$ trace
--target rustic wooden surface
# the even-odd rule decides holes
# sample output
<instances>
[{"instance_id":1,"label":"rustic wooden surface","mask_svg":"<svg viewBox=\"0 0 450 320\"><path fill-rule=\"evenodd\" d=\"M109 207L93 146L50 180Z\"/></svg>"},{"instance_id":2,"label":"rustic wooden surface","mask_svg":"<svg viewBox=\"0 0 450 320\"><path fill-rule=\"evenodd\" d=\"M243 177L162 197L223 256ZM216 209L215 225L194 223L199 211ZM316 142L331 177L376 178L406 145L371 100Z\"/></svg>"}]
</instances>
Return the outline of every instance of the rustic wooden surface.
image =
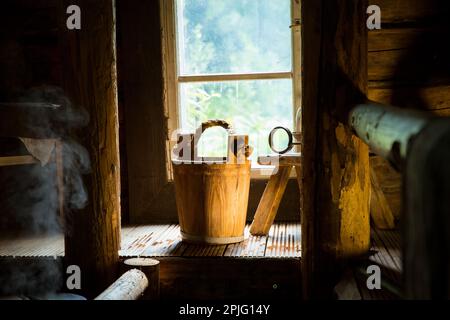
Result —
<instances>
[{"instance_id":1,"label":"rustic wooden surface","mask_svg":"<svg viewBox=\"0 0 450 320\"><path fill-rule=\"evenodd\" d=\"M369 257L358 264L346 273L347 277L341 278L341 287L348 289L345 293L346 295L339 297L340 299L347 300L349 295L358 300L398 300L402 298L402 249L401 238L399 230L381 230L373 228L371 234L371 249ZM382 278L381 290L369 290L367 287L367 267L370 265L376 265L380 267ZM391 291L395 286L395 292Z\"/></svg>"},{"instance_id":2,"label":"rustic wooden surface","mask_svg":"<svg viewBox=\"0 0 450 320\"><path fill-rule=\"evenodd\" d=\"M382 11L382 30L369 30L369 96L371 100L401 107L427 110L440 115L449 115L449 109L448 105L450 77L449 78L450 64L447 58L450 51L450 45L448 41L441 41L450 37L450 23L447 18L450 11L450 2L437 0L416 0L396 1L384 0L380 1L370 0L371 4L379 5Z\"/></svg>"},{"instance_id":3,"label":"rustic wooden surface","mask_svg":"<svg viewBox=\"0 0 450 320\"><path fill-rule=\"evenodd\" d=\"M180 225L186 239L193 242L208 242L214 244L225 244L233 242L233 238L238 238L243 236L246 219L250 181L250 160L240 164L230 164L226 163L218 164L174 164L173 168L174 172L176 199Z\"/></svg>"},{"instance_id":4,"label":"rustic wooden surface","mask_svg":"<svg viewBox=\"0 0 450 320\"><path fill-rule=\"evenodd\" d=\"M303 23L302 30L302 48L306 48L303 53L302 76L302 102L303 106L302 115L302 127L303 131L302 140L302 153L303 157L302 166L302 184L300 196L301 210L301 225L302 231L301 235L302 251L302 279L303 293L305 297L311 296L314 285L314 259L316 247L315 244L315 234L316 186L316 147L317 143L316 138L317 133L316 126L318 114L316 105L319 98L318 94L319 80L319 68L320 64L318 58L321 52L321 42L322 22L320 18L322 14L322 9L320 1L302 1L302 19Z\"/></svg>"},{"instance_id":5,"label":"rustic wooden surface","mask_svg":"<svg viewBox=\"0 0 450 320\"><path fill-rule=\"evenodd\" d=\"M378 181L379 185L382 190L383 194L386 199L395 219L400 220L402 208L401 199L402 181L401 174L396 170L392 166L388 161L378 156L370 156L370 165L373 169Z\"/></svg>"},{"instance_id":6,"label":"rustic wooden surface","mask_svg":"<svg viewBox=\"0 0 450 320\"><path fill-rule=\"evenodd\" d=\"M118 35L118 67L119 95L125 121L124 125L125 147L127 151L127 161L129 208L130 223L150 221L154 218L154 214L162 211L159 207L169 207L172 215L176 212L173 188L167 189L168 180L166 166L166 143L167 135L163 101L163 89L161 39L158 1L150 1L144 0L134 1L118 0L117 5Z\"/></svg>"},{"instance_id":7,"label":"rustic wooden surface","mask_svg":"<svg viewBox=\"0 0 450 320\"><path fill-rule=\"evenodd\" d=\"M231 258L203 257L196 258L168 257L161 259L161 300L186 300L205 301L229 299L238 301L250 299L257 301L291 301L295 303L301 300L301 283L300 258L282 258L278 259L262 258L257 259L251 258Z\"/></svg>"},{"instance_id":8,"label":"rustic wooden surface","mask_svg":"<svg viewBox=\"0 0 450 320\"><path fill-rule=\"evenodd\" d=\"M95 300L137 300L141 297L148 286L148 280L145 274L141 271L137 269L131 269L125 273L119 278L111 284L108 288L95 298Z\"/></svg>"},{"instance_id":9,"label":"rustic wooden surface","mask_svg":"<svg viewBox=\"0 0 450 320\"><path fill-rule=\"evenodd\" d=\"M394 217L391 209L382 190L375 172L372 166L370 170L372 191L371 196L370 208L371 218L376 228L383 229L394 229L395 225Z\"/></svg>"},{"instance_id":10,"label":"rustic wooden surface","mask_svg":"<svg viewBox=\"0 0 450 320\"><path fill-rule=\"evenodd\" d=\"M290 223L275 223L271 228L267 236L252 236L249 232L249 224L245 230L245 240L239 243L219 246L197 245L186 244L181 241L179 226L174 224L126 226L122 228L121 248L119 253L122 258L147 257L159 258L164 257L196 257L201 256L239 258L301 258L300 227L298 223L292 222ZM0 238L0 257L57 257L64 256L64 239L62 235L40 236L18 238L14 237L6 237Z\"/></svg>"},{"instance_id":11,"label":"rustic wooden surface","mask_svg":"<svg viewBox=\"0 0 450 320\"><path fill-rule=\"evenodd\" d=\"M89 298L95 296L116 278L119 258L118 251L120 244L120 173L118 135L118 114L115 39L115 21L113 0L92 1L81 0L79 1L62 1L60 10L61 20L61 41L63 45L64 67L64 87L67 94L74 104L87 110L90 120L88 126L79 134L80 142L88 151L91 165L90 172L84 179L87 195L89 199L86 207L81 210L75 210L65 215L65 252L68 263L78 265L83 271L82 288ZM64 27L67 5L77 4L82 8L82 30L71 31Z\"/></svg>"},{"instance_id":12,"label":"rustic wooden surface","mask_svg":"<svg viewBox=\"0 0 450 320\"><path fill-rule=\"evenodd\" d=\"M345 125L350 106L361 100L367 91L367 66L367 38L366 18L367 1L333 1L320 2L308 1L303 2L304 79L303 98L303 116L304 140L302 145L304 158L303 167L303 190L314 189L314 193L304 194L302 200L302 245L303 256L302 275L306 297L319 296L323 298L331 295L331 286L338 271L336 260L362 254L368 250L370 237L369 210L370 184L368 147L351 133L350 129Z\"/></svg>"}]
</instances>

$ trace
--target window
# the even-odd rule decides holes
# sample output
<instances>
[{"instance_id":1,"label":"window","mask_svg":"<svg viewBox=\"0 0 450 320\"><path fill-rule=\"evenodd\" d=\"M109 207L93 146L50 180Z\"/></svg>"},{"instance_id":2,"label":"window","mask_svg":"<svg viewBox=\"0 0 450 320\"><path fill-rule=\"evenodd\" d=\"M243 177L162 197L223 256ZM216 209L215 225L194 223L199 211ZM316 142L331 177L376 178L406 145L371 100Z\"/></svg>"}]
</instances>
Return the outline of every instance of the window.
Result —
<instances>
[{"instance_id":1,"label":"window","mask_svg":"<svg viewBox=\"0 0 450 320\"><path fill-rule=\"evenodd\" d=\"M299 0L161 0L163 26L166 91L166 105L169 121L169 136L176 129L193 132L202 122L211 119L222 119L232 124L237 132L249 134L251 145L255 148L252 158L252 167L256 167L256 156L271 153L267 142L270 129L280 125L293 129L295 111L300 105L300 59L300 28L299 24L300 8ZM199 145L199 154L205 156L221 156L225 154L226 141L224 132L219 129L211 129L206 132Z\"/></svg>"}]
</instances>

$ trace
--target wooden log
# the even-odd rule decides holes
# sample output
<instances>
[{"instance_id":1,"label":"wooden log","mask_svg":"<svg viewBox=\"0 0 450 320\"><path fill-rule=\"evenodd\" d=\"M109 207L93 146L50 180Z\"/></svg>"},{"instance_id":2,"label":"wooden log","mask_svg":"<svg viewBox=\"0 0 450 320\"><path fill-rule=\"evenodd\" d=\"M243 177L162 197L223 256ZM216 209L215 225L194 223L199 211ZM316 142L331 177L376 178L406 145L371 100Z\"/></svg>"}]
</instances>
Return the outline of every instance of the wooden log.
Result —
<instances>
[{"instance_id":1,"label":"wooden log","mask_svg":"<svg viewBox=\"0 0 450 320\"><path fill-rule=\"evenodd\" d=\"M425 110L430 112L439 116L450 116L450 84L438 84L430 86L417 85L406 85L399 87L392 87L394 84L383 87L373 87L369 88L369 93L368 98L373 101L388 105L394 105L403 108ZM410 93L412 92L416 93L413 95Z\"/></svg>"},{"instance_id":2,"label":"wooden log","mask_svg":"<svg viewBox=\"0 0 450 320\"><path fill-rule=\"evenodd\" d=\"M430 0L426 1L420 0L410 0L406 1L400 0L395 1L389 0L370 0L368 4L377 5L380 7L382 14L382 23L395 23L408 22L427 21L431 21L439 16L443 16L444 13L442 9L445 1L437 0Z\"/></svg>"},{"instance_id":3,"label":"wooden log","mask_svg":"<svg viewBox=\"0 0 450 320\"><path fill-rule=\"evenodd\" d=\"M410 48L415 49L417 45L417 39L423 37L438 37L447 35L442 29L436 28L421 28L399 27L397 28L383 28L379 30L373 30L369 31L369 37L368 41L369 48L369 52L373 51L374 52L390 50L394 50Z\"/></svg>"},{"instance_id":4,"label":"wooden log","mask_svg":"<svg viewBox=\"0 0 450 320\"><path fill-rule=\"evenodd\" d=\"M288 182L292 166L281 166L276 168L277 172L271 176L265 189L263 195L259 204L253 221L250 228L250 233L253 235L267 235L273 223L279 207L282 198Z\"/></svg>"},{"instance_id":5,"label":"wooden log","mask_svg":"<svg viewBox=\"0 0 450 320\"><path fill-rule=\"evenodd\" d=\"M404 177L403 190L403 196L405 207L404 221L403 262L406 295L406 299L450 299L450 270L449 266L450 256L450 207L448 203L448 197L450 193L450 118L432 120L414 139L409 149Z\"/></svg>"},{"instance_id":6,"label":"wooden log","mask_svg":"<svg viewBox=\"0 0 450 320\"><path fill-rule=\"evenodd\" d=\"M159 299L160 293L160 278L159 274L160 270L160 262L157 260L149 258L132 258L124 261L123 266L126 270L133 269L137 269L141 271L146 275L148 282L148 288L144 291L142 299L147 300L155 300Z\"/></svg>"},{"instance_id":7,"label":"wooden log","mask_svg":"<svg viewBox=\"0 0 450 320\"><path fill-rule=\"evenodd\" d=\"M375 226L380 229L391 229L395 228L395 222L393 214L391 209L387 201L379 184L378 180L377 175L373 168L370 168L370 172L372 187L370 210L372 220Z\"/></svg>"},{"instance_id":8,"label":"wooden log","mask_svg":"<svg viewBox=\"0 0 450 320\"><path fill-rule=\"evenodd\" d=\"M313 188L313 192L302 196L302 272L305 298L317 297L324 298L331 297L333 285L339 274L339 262L365 253L369 250L370 234L370 221L369 204L370 190L369 157L368 147L354 135L346 124L350 106L364 99L367 89L367 38L366 16L367 1L359 0L329 1L303 1L303 36L304 82L302 102L304 140L302 146L304 158L303 165L303 191ZM310 78L313 71L318 73ZM312 138L317 141L310 145Z\"/></svg>"},{"instance_id":9,"label":"wooden log","mask_svg":"<svg viewBox=\"0 0 450 320\"><path fill-rule=\"evenodd\" d=\"M396 80L410 81L415 80L424 83L432 76L439 75L439 70L448 70L448 62L446 59L448 53L437 46L428 49L430 43L423 41L419 42L414 49L410 48L384 51L370 52L368 54L369 63L368 70L368 76L370 81Z\"/></svg>"},{"instance_id":10,"label":"wooden log","mask_svg":"<svg viewBox=\"0 0 450 320\"><path fill-rule=\"evenodd\" d=\"M145 290L148 286L148 281L146 275L141 271L137 269L132 269L125 273L103 292L94 299L97 300L138 300L143 294Z\"/></svg>"},{"instance_id":11,"label":"wooden log","mask_svg":"<svg viewBox=\"0 0 450 320\"><path fill-rule=\"evenodd\" d=\"M77 0L75 1L61 1L60 5L62 54L64 55L64 87L73 104L86 109L89 114L90 122L79 134L79 140L89 153L91 166L89 174L84 177L85 188L89 200L85 208L66 214L65 251L66 263L80 266L82 273L82 292L89 298L95 296L116 278L119 265L118 251L120 246L120 185L119 176L120 172L118 142L118 112L116 66L114 1L110 0L91 1L87 0ZM77 5L82 9L81 30L68 30L66 26L66 10L69 5Z\"/></svg>"},{"instance_id":12,"label":"wooden log","mask_svg":"<svg viewBox=\"0 0 450 320\"><path fill-rule=\"evenodd\" d=\"M409 140L424 127L431 117L431 115L421 112L416 112L370 102L367 103L357 105L352 110L349 117L349 122L358 136L367 144L368 144L373 152L387 159L401 167L402 163L406 156Z\"/></svg>"}]
</instances>

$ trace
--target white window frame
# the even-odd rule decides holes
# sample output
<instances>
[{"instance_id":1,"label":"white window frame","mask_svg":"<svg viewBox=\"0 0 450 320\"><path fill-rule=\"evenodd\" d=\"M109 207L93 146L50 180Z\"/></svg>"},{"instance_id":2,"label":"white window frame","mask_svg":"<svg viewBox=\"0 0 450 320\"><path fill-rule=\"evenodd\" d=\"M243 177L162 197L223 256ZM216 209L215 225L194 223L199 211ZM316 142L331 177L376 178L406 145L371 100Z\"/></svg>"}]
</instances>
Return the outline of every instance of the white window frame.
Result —
<instances>
[{"instance_id":1,"label":"white window frame","mask_svg":"<svg viewBox=\"0 0 450 320\"><path fill-rule=\"evenodd\" d=\"M298 110L301 106L301 5L300 0L291 0L291 9L292 59L292 70L288 72L254 73L240 74L211 74L205 75L183 76L178 76L177 55L177 45L176 36L177 28L175 6L175 0L159 0L160 8L161 23L164 88L164 108L167 121L167 133L166 150L167 168L169 173L169 177L172 177L171 158L171 151L175 143L172 138L172 133L180 127L179 106L179 94L178 89L180 83L199 82L211 82L224 81L249 80L291 79L293 87L293 107L292 122L295 126L295 116ZM267 172L262 173L263 169L257 168L252 168L252 178L267 178ZM295 176L295 170L292 170Z\"/></svg>"}]
</instances>

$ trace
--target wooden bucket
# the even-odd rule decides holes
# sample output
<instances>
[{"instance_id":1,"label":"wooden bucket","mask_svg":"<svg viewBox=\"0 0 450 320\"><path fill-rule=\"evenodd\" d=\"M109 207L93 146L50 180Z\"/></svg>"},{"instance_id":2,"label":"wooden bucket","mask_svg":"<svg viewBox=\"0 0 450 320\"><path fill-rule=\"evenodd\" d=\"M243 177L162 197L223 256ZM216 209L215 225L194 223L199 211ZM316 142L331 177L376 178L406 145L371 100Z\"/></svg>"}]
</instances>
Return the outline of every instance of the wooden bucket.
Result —
<instances>
[{"instance_id":1,"label":"wooden bucket","mask_svg":"<svg viewBox=\"0 0 450 320\"><path fill-rule=\"evenodd\" d=\"M209 244L226 244L239 242L244 240L244 234L249 194L251 162L247 159L252 150L248 145L248 135L234 135L231 128L226 122L218 120L205 122L194 134L179 134L177 145L174 149L174 155L172 160L176 195L176 201L182 239L187 242ZM228 131L228 150L226 158L197 158L197 143L205 129L219 125Z\"/></svg>"}]
</instances>

